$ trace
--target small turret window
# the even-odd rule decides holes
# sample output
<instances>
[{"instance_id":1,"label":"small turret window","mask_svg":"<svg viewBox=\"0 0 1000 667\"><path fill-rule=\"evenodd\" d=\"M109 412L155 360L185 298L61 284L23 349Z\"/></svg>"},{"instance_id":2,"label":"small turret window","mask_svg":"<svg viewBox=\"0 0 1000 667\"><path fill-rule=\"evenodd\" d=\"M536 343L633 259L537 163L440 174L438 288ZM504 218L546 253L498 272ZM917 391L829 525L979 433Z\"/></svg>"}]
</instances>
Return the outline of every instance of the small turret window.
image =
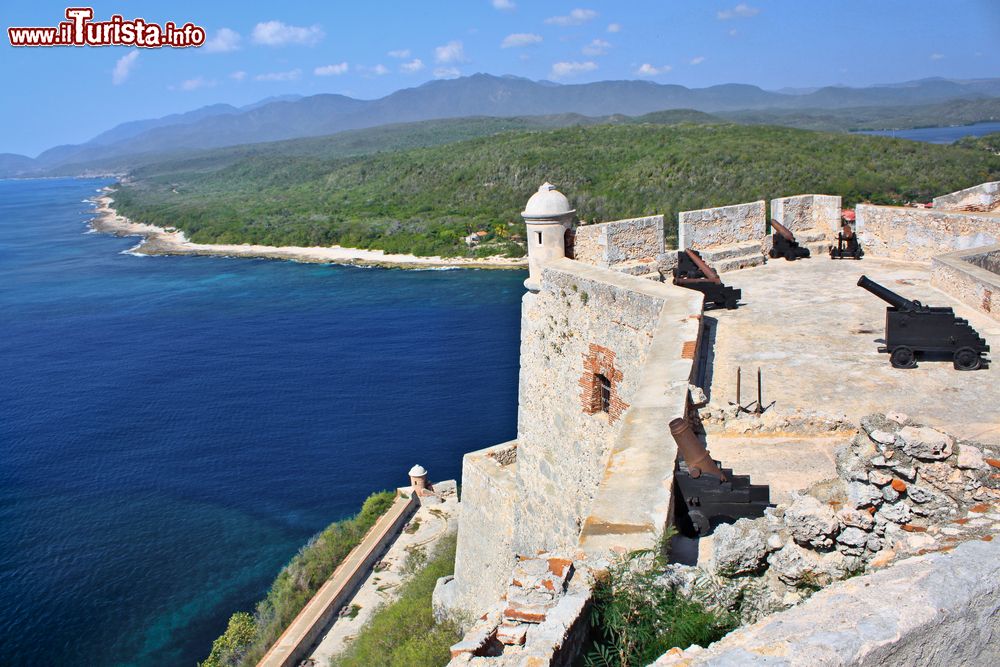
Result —
<instances>
[{"instance_id":1,"label":"small turret window","mask_svg":"<svg viewBox=\"0 0 1000 667\"><path fill-rule=\"evenodd\" d=\"M598 382L600 394L600 410L606 413L610 412L611 384L608 378L602 374L597 374L596 378Z\"/></svg>"},{"instance_id":2,"label":"small turret window","mask_svg":"<svg viewBox=\"0 0 1000 667\"><path fill-rule=\"evenodd\" d=\"M542 232L538 231L536 233L537 242L540 246L542 243Z\"/></svg>"}]
</instances>

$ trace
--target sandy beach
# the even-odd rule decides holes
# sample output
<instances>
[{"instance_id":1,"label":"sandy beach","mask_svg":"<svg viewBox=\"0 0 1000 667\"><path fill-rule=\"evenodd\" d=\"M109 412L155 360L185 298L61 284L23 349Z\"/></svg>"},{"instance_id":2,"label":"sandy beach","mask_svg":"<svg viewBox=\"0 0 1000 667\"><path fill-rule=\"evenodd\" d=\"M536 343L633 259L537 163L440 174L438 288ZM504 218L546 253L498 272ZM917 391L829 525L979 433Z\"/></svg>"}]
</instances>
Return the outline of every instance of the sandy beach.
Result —
<instances>
[{"instance_id":1,"label":"sandy beach","mask_svg":"<svg viewBox=\"0 0 1000 667\"><path fill-rule=\"evenodd\" d=\"M94 231L122 236L140 236L143 240L129 252L145 255L201 255L277 259L303 262L418 269L448 267L490 269L519 269L527 266L527 258L508 258L498 257L474 258L430 256L425 257L408 254L388 254L381 250L369 250L337 246L321 247L274 246L241 244L199 244L187 240L182 231L132 221L116 212L113 206L113 199L108 193L93 198L96 208L96 217L90 222Z\"/></svg>"}]
</instances>

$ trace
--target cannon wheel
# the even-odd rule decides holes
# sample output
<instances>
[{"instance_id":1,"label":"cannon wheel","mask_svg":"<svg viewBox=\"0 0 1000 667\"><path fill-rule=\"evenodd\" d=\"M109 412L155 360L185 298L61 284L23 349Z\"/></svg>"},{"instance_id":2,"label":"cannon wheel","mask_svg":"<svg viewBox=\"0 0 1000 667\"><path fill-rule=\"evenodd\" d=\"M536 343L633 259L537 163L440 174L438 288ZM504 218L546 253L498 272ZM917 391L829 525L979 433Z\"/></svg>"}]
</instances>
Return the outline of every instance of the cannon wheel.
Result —
<instances>
[{"instance_id":1,"label":"cannon wheel","mask_svg":"<svg viewBox=\"0 0 1000 667\"><path fill-rule=\"evenodd\" d=\"M695 509L689 509L688 516L692 524L695 533L700 537L708 535L711 529L711 525L709 519L701 510Z\"/></svg>"},{"instance_id":2,"label":"cannon wheel","mask_svg":"<svg viewBox=\"0 0 1000 667\"><path fill-rule=\"evenodd\" d=\"M982 360L978 352L970 347L962 347L955 352L953 360L954 369L964 371L978 370L982 364Z\"/></svg>"},{"instance_id":3,"label":"cannon wheel","mask_svg":"<svg viewBox=\"0 0 1000 667\"><path fill-rule=\"evenodd\" d=\"M916 367L916 357L914 352L910 347L904 346L897 346L890 354L890 362L893 368L902 368L907 369Z\"/></svg>"}]
</instances>

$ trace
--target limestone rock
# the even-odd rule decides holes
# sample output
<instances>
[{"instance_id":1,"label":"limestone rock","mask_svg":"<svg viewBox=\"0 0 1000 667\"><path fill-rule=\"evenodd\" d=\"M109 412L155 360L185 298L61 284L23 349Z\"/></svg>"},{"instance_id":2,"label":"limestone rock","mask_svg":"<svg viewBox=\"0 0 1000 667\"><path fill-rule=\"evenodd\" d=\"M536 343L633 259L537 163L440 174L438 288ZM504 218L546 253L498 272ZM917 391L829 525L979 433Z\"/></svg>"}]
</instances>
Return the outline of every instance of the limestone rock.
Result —
<instances>
[{"instance_id":1,"label":"limestone rock","mask_svg":"<svg viewBox=\"0 0 1000 667\"><path fill-rule=\"evenodd\" d=\"M881 492L877 487L858 482L852 482L847 485L847 502L850 507L857 508L863 508L880 504L882 500Z\"/></svg>"},{"instance_id":2,"label":"limestone rock","mask_svg":"<svg viewBox=\"0 0 1000 667\"><path fill-rule=\"evenodd\" d=\"M896 436L894 432L879 430L874 430L869 434L872 440L883 445L891 445L895 442Z\"/></svg>"},{"instance_id":3,"label":"limestone rock","mask_svg":"<svg viewBox=\"0 0 1000 667\"><path fill-rule=\"evenodd\" d=\"M960 444L957 457L957 468L972 470L983 469L987 467L981 450L971 445Z\"/></svg>"},{"instance_id":4,"label":"limestone rock","mask_svg":"<svg viewBox=\"0 0 1000 667\"><path fill-rule=\"evenodd\" d=\"M822 569L820 562L819 555L812 551L807 550L792 543L789 543L769 557L770 568L781 581L789 585L794 585L815 579Z\"/></svg>"},{"instance_id":5,"label":"limestone rock","mask_svg":"<svg viewBox=\"0 0 1000 667\"><path fill-rule=\"evenodd\" d=\"M877 514L897 524L906 524L912 517L912 513L908 504L901 502L900 503L883 505Z\"/></svg>"},{"instance_id":6,"label":"limestone rock","mask_svg":"<svg viewBox=\"0 0 1000 667\"><path fill-rule=\"evenodd\" d=\"M838 543L853 547L864 547L868 540L869 536L867 532L855 527L847 527L836 538Z\"/></svg>"},{"instance_id":7,"label":"limestone rock","mask_svg":"<svg viewBox=\"0 0 1000 667\"><path fill-rule=\"evenodd\" d=\"M785 516L785 522L794 540L800 544L808 545L821 548L832 546L833 542L832 536L838 528L838 522L836 516L830 506L821 503L811 496L798 496L786 511Z\"/></svg>"},{"instance_id":8,"label":"limestone rock","mask_svg":"<svg viewBox=\"0 0 1000 667\"><path fill-rule=\"evenodd\" d=\"M844 508L837 513L837 517L845 527L854 527L862 530L869 531L874 527L874 520L868 511L848 508Z\"/></svg>"},{"instance_id":9,"label":"limestone rock","mask_svg":"<svg viewBox=\"0 0 1000 667\"><path fill-rule=\"evenodd\" d=\"M760 569L768 553L767 533L765 522L761 520L740 519L733 524L719 526L715 529L713 541L713 559L715 568L718 572L728 575L745 574L754 572Z\"/></svg>"},{"instance_id":10,"label":"limestone rock","mask_svg":"<svg viewBox=\"0 0 1000 667\"><path fill-rule=\"evenodd\" d=\"M891 475L884 471L880 470L871 470L868 475L868 481L877 486L884 486L889 484L893 479Z\"/></svg>"},{"instance_id":11,"label":"limestone rock","mask_svg":"<svg viewBox=\"0 0 1000 667\"><path fill-rule=\"evenodd\" d=\"M903 451L910 456L923 460L939 460L944 459L951 455L953 447L953 438L929 427L923 427L905 426L899 432Z\"/></svg>"}]
</instances>

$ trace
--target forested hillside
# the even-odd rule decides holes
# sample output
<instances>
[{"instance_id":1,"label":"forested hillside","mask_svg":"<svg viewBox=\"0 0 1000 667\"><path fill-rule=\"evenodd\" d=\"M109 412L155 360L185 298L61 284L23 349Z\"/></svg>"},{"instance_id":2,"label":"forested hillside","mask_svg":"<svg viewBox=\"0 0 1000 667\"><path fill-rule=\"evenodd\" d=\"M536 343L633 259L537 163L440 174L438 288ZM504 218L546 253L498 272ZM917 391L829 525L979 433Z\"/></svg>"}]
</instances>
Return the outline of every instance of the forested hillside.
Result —
<instances>
[{"instance_id":1,"label":"forested hillside","mask_svg":"<svg viewBox=\"0 0 1000 667\"><path fill-rule=\"evenodd\" d=\"M551 181L570 197L582 221L598 221L657 213L666 214L668 235L674 232L677 211L808 192L841 194L848 205L865 200L884 204L921 200L1000 177L1000 157L986 151L869 136L832 134L776 127L686 123L677 125L630 124L575 127L546 131L517 131L437 146L349 158L257 152L213 170L178 163L146 166L116 196L121 213L139 221L180 227L193 241L279 245L342 245L421 254L463 254L468 252L460 238L471 230L482 229L502 238L521 229L519 211L540 182Z\"/></svg>"}]
</instances>

